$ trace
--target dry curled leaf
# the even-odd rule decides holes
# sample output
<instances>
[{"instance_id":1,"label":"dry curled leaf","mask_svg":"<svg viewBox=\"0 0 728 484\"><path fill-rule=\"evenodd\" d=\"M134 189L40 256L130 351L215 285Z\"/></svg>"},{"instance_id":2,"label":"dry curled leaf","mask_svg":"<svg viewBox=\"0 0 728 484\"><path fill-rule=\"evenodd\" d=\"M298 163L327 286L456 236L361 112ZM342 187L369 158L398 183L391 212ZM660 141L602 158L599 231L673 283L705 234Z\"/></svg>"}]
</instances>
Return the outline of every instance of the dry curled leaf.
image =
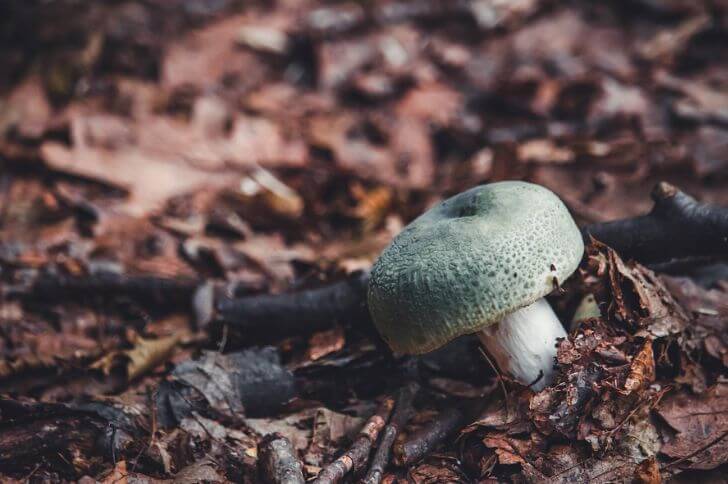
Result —
<instances>
[{"instance_id":1,"label":"dry curled leaf","mask_svg":"<svg viewBox=\"0 0 728 484\"><path fill-rule=\"evenodd\" d=\"M653 381L655 377L655 365L652 341L647 340L640 351L634 357L630 366L630 370L624 385L624 393L629 394L645 387Z\"/></svg>"},{"instance_id":2,"label":"dry curled leaf","mask_svg":"<svg viewBox=\"0 0 728 484\"><path fill-rule=\"evenodd\" d=\"M132 337L133 348L110 353L94 363L91 367L103 370L108 376L119 364L120 360L125 361L124 368L127 381L131 381L152 370L169 359L172 355L183 336L183 332L174 335L155 339L146 339L134 333Z\"/></svg>"}]
</instances>

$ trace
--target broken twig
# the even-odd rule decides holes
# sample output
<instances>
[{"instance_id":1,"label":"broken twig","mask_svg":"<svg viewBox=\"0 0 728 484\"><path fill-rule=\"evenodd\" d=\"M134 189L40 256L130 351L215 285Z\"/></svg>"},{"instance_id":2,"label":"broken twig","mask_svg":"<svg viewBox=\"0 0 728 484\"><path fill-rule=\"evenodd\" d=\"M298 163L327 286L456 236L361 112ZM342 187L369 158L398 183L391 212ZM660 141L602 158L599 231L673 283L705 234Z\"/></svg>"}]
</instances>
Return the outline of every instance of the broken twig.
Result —
<instances>
[{"instance_id":1,"label":"broken twig","mask_svg":"<svg viewBox=\"0 0 728 484\"><path fill-rule=\"evenodd\" d=\"M413 413L412 405L414 398L419 390L419 386L415 383L411 383L401 389L397 398L394 412L390 421L385 428L383 432L382 438L377 449L368 472L363 481L366 484L379 484L382 479L384 470L389 462L391 455L391 448L400 430L407 422Z\"/></svg>"},{"instance_id":2,"label":"broken twig","mask_svg":"<svg viewBox=\"0 0 728 484\"><path fill-rule=\"evenodd\" d=\"M435 417L435 420L431 422L426 426L412 433L406 441L395 445L394 452L395 456L394 459L397 465L406 466L415 462L428 454L437 447L438 444L450 436L465 425L467 417L465 410L458 406L446 409Z\"/></svg>"},{"instance_id":3,"label":"broken twig","mask_svg":"<svg viewBox=\"0 0 728 484\"><path fill-rule=\"evenodd\" d=\"M390 397L386 397L373 416L371 416L360 432L358 437L348 451L324 468L313 483L318 484L333 484L339 482L349 471L359 469L367 462L371 448L376 440L379 433L385 425L394 405L394 399Z\"/></svg>"}]
</instances>

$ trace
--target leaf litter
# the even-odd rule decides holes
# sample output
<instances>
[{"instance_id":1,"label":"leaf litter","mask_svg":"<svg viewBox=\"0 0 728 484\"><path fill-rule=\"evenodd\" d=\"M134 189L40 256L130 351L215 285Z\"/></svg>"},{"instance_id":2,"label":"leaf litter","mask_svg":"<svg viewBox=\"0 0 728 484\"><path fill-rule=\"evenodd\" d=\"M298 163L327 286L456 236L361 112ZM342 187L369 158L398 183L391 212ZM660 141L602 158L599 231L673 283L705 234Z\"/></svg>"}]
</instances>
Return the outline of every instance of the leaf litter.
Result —
<instances>
[{"instance_id":1,"label":"leaf litter","mask_svg":"<svg viewBox=\"0 0 728 484\"><path fill-rule=\"evenodd\" d=\"M579 300L591 294L599 311L585 313L558 348L558 381L539 393L497 380L468 338L417 362L391 357L368 323L353 316L334 321L312 321L312 331L241 332L229 323L214 324L214 300L323 287L366 269L400 227L439 199L482 182L522 177L556 190L581 223L640 215L650 208L646 187L663 178L706 202L725 205L726 75L719 53L725 14L722 5L684 2L610 2L595 6L529 1L323 3L294 0L265 7L226 1L123 2L83 9L63 0L8 6L0 57L7 68L0 85L0 473L4 478L90 481L259 482L258 443L273 432L289 439L310 478L347 450L379 403L416 373L423 385L412 419L400 431L395 449L449 419L462 423L416 462L385 468L386 482L501 481L611 482L698 478L728 462L725 395L728 349L725 273L707 283L628 260L594 240L581 267L553 302L562 321L570 320ZM208 309L196 326L192 310Z\"/></svg>"}]
</instances>

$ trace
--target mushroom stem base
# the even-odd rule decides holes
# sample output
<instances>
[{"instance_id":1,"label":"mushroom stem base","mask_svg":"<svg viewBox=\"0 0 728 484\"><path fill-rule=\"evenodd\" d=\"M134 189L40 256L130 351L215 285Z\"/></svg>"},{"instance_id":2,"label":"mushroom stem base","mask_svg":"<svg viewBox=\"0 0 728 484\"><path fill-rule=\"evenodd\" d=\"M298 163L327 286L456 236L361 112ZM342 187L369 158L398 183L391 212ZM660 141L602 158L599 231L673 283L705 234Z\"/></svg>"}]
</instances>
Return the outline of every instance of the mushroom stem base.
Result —
<instances>
[{"instance_id":1,"label":"mushroom stem base","mask_svg":"<svg viewBox=\"0 0 728 484\"><path fill-rule=\"evenodd\" d=\"M498 367L524 385L530 385L536 392L550 384L553 378L557 339L566 337L566 333L561 323L546 300L541 298L530 305L520 309L503 318L500 323L494 324L477 333L485 349L495 360Z\"/></svg>"}]
</instances>

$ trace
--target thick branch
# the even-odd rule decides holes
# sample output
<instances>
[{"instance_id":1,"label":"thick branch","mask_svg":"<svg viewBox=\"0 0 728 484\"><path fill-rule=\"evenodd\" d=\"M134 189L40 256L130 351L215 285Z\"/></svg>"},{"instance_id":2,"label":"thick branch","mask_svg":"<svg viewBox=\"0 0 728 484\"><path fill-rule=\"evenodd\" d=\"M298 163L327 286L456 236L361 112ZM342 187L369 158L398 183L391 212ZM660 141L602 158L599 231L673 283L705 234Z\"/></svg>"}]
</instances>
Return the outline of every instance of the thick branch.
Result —
<instances>
[{"instance_id":1,"label":"thick branch","mask_svg":"<svg viewBox=\"0 0 728 484\"><path fill-rule=\"evenodd\" d=\"M635 259L644 263L663 262L678 258L710 256L728 256L728 208L712 206L700 203L675 187L665 182L659 182L653 190L652 195L655 204L651 212L643 216L615 221L588 225L582 229L585 238L593 237L615 249L622 257Z\"/></svg>"},{"instance_id":2,"label":"thick branch","mask_svg":"<svg viewBox=\"0 0 728 484\"><path fill-rule=\"evenodd\" d=\"M281 335L289 335L309 332L329 326L336 321L347 321L366 315L366 289L368 282L368 273L359 273L351 278L319 288L277 295L262 295L219 301L217 305L217 315L221 321L230 323L231 327L239 331L249 331L264 328L268 334Z\"/></svg>"}]
</instances>

